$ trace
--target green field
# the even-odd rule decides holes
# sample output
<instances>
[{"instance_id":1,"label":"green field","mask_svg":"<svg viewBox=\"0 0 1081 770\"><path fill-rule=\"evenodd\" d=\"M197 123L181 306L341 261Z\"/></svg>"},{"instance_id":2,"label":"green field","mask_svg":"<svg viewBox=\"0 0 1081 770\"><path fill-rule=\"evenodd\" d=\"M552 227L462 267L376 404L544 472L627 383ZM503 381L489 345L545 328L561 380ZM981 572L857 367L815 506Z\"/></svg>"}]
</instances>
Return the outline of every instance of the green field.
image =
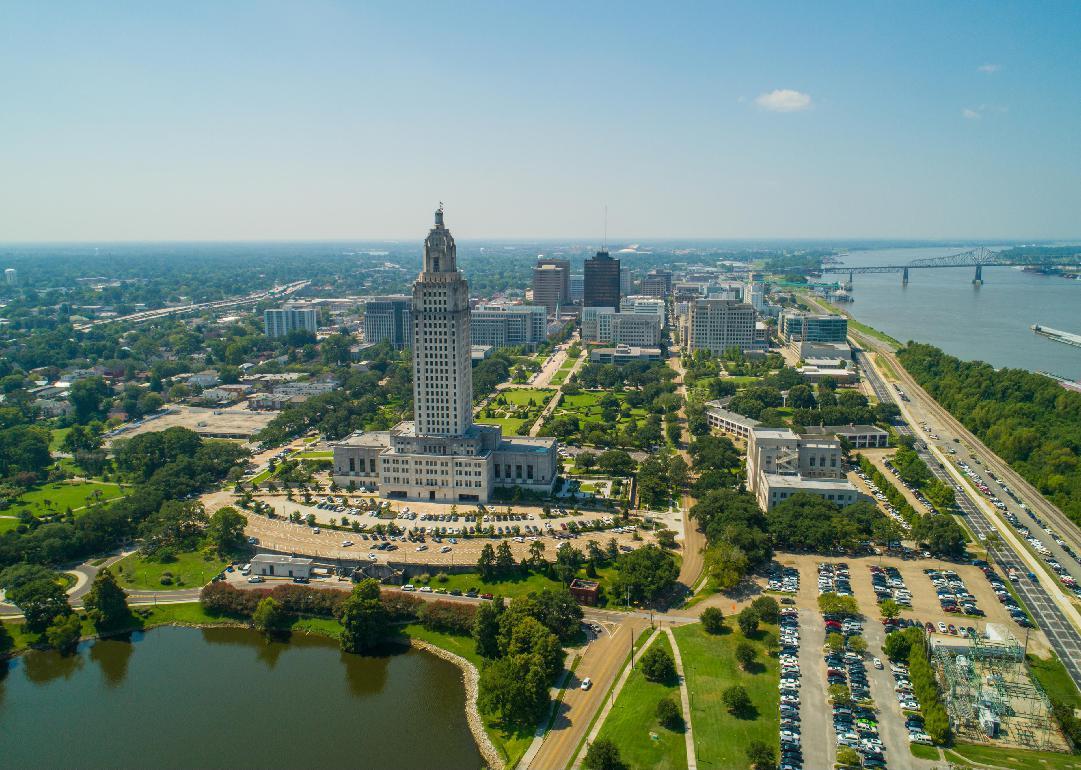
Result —
<instances>
[{"instance_id":1,"label":"green field","mask_svg":"<svg viewBox=\"0 0 1081 770\"><path fill-rule=\"evenodd\" d=\"M35 517L53 513L63 513L69 508L76 511L99 500L104 501L120 497L124 494L118 484L102 482L54 482L31 489L18 498L6 515L15 515L18 509L27 508Z\"/></svg>"},{"instance_id":2,"label":"green field","mask_svg":"<svg viewBox=\"0 0 1081 770\"><path fill-rule=\"evenodd\" d=\"M731 619L726 619L727 633L715 636L706 633L698 623L683 626L674 630L680 650L689 691L696 752L699 766L718 768L747 767L746 748L753 739L772 745L776 744L779 727L778 694L779 669L777 660L767 655L760 639L749 640L758 650L758 668L750 673L742 671L735 660L734 651L737 643L745 639ZM722 693L728 686L740 684L747 690L756 713L746 718L738 718L728 713L721 700ZM776 626L762 626L775 636Z\"/></svg>"},{"instance_id":3,"label":"green field","mask_svg":"<svg viewBox=\"0 0 1081 770\"><path fill-rule=\"evenodd\" d=\"M937 747L914 743L909 744L911 754L917 758L935 761L940 760L940 752Z\"/></svg>"},{"instance_id":4,"label":"green field","mask_svg":"<svg viewBox=\"0 0 1081 770\"><path fill-rule=\"evenodd\" d=\"M292 456L290 459L333 459L333 451L331 450L324 451L312 450L304 450Z\"/></svg>"},{"instance_id":5,"label":"green field","mask_svg":"<svg viewBox=\"0 0 1081 770\"><path fill-rule=\"evenodd\" d=\"M549 400L557 393L553 390L534 388L515 388L500 391L494 395L486 407L478 411L475 420L479 424L500 425L505 435L518 435L518 430L524 425L531 426L540 415ZM507 403L496 403L496 398Z\"/></svg>"},{"instance_id":6,"label":"green field","mask_svg":"<svg viewBox=\"0 0 1081 770\"><path fill-rule=\"evenodd\" d=\"M123 587L136 590L174 590L178 587L185 588L197 588L208 582L230 563L213 556L208 561L201 550L177 554L176 560L168 563L145 559L140 553L130 554L111 568ZM169 585L162 585L161 578L166 571L173 575L173 583Z\"/></svg>"},{"instance_id":7,"label":"green field","mask_svg":"<svg viewBox=\"0 0 1081 770\"><path fill-rule=\"evenodd\" d=\"M433 575L429 583L433 589L460 590L464 593L475 587L479 593L489 593L510 599L546 589L557 589L562 587L562 583L543 574L532 572L525 575L516 575L510 578L483 581L478 573L469 572L447 575L447 582L442 582ZM613 573L613 567L597 569L598 577L602 582ZM548 558L554 558L554 551L549 547L544 555ZM419 586L420 582L415 575L411 580ZM585 576L584 569L578 576Z\"/></svg>"},{"instance_id":8,"label":"green field","mask_svg":"<svg viewBox=\"0 0 1081 770\"><path fill-rule=\"evenodd\" d=\"M568 415L572 414L578 417L581 424L603 422L602 409L599 404L601 397L607 393L588 391L573 395L565 395L555 411L555 416ZM620 416L617 423L622 426L628 423L630 419L643 420L649 415L644 408L631 408L629 417ZM614 393L621 403L621 410L626 401L626 395L622 393Z\"/></svg>"},{"instance_id":9,"label":"green field","mask_svg":"<svg viewBox=\"0 0 1081 770\"><path fill-rule=\"evenodd\" d=\"M630 675L599 733L599 737L612 739L619 748L623 760L635 769L670 770L687 767L685 734L682 729L674 731L660 726L656 719L655 710L658 702L665 697L671 698L678 706L681 702L678 683L666 684L651 682L636 668ZM671 651L671 647L666 634L661 633L653 643Z\"/></svg>"},{"instance_id":10,"label":"green field","mask_svg":"<svg viewBox=\"0 0 1081 770\"><path fill-rule=\"evenodd\" d=\"M543 408L551 397L555 395L556 391L551 389L531 388L516 388L499 391L498 395L504 397L508 403L518 406L529 406L531 399L534 403L534 407Z\"/></svg>"},{"instance_id":11,"label":"green field","mask_svg":"<svg viewBox=\"0 0 1081 770\"><path fill-rule=\"evenodd\" d=\"M59 452L61 444L66 436L70 431L72 427L67 427L65 428L55 428L50 431L50 435L49 448L50 452Z\"/></svg>"},{"instance_id":12,"label":"green field","mask_svg":"<svg viewBox=\"0 0 1081 770\"><path fill-rule=\"evenodd\" d=\"M504 435L508 435L512 436L516 435L519 428L524 424L532 425L535 419L507 417L494 417L490 418L478 416L474 421L478 424L497 425L501 427Z\"/></svg>"},{"instance_id":13,"label":"green field","mask_svg":"<svg viewBox=\"0 0 1081 770\"><path fill-rule=\"evenodd\" d=\"M1045 770L1081 770L1081 756L1050 752L1035 751L961 743L957 743L950 749L945 750L945 756L963 766L971 766L972 763L1010 770L1029 770L1033 768L1041 768Z\"/></svg>"},{"instance_id":14,"label":"green field","mask_svg":"<svg viewBox=\"0 0 1081 770\"><path fill-rule=\"evenodd\" d=\"M1033 674L1051 700L1064 703L1075 709L1081 708L1081 694L1061 662L1055 656L1045 659L1029 654L1027 658L1027 662Z\"/></svg>"}]
</instances>

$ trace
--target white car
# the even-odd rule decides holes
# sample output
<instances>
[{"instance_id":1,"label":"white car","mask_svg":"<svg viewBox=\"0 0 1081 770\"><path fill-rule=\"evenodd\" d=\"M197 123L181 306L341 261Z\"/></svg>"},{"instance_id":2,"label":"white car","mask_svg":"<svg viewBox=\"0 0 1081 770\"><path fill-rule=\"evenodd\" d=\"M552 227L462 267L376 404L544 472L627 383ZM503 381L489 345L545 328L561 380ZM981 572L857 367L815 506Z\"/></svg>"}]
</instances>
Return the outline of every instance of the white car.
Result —
<instances>
[{"instance_id":1,"label":"white car","mask_svg":"<svg viewBox=\"0 0 1081 770\"><path fill-rule=\"evenodd\" d=\"M353 545L353 541L347 540L343 540L341 543L341 547L349 547Z\"/></svg>"},{"instance_id":2,"label":"white car","mask_svg":"<svg viewBox=\"0 0 1081 770\"><path fill-rule=\"evenodd\" d=\"M433 589L429 586L422 586L419 590L420 592L427 593L432 593Z\"/></svg>"},{"instance_id":3,"label":"white car","mask_svg":"<svg viewBox=\"0 0 1081 770\"><path fill-rule=\"evenodd\" d=\"M592 681L589 677L585 677L581 682L580 689L585 691L590 689L592 685Z\"/></svg>"},{"instance_id":4,"label":"white car","mask_svg":"<svg viewBox=\"0 0 1081 770\"><path fill-rule=\"evenodd\" d=\"M412 592L416 590L415 586L412 583L403 585L401 590L405 592Z\"/></svg>"},{"instance_id":5,"label":"white car","mask_svg":"<svg viewBox=\"0 0 1081 770\"><path fill-rule=\"evenodd\" d=\"M451 551L452 550L451 546L444 546L440 549L440 553L447 553Z\"/></svg>"},{"instance_id":6,"label":"white car","mask_svg":"<svg viewBox=\"0 0 1081 770\"><path fill-rule=\"evenodd\" d=\"M872 663L875 668L880 670L883 669L883 664L880 659L876 657L877 658L873 658Z\"/></svg>"}]
</instances>

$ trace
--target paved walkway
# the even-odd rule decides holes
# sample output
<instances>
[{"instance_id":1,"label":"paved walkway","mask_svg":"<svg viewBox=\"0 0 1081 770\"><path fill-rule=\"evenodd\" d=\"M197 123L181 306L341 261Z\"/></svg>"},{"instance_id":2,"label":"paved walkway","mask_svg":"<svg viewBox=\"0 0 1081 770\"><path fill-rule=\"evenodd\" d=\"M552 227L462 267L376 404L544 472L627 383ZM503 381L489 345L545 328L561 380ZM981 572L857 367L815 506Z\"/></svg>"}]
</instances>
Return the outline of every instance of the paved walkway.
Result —
<instances>
[{"instance_id":1,"label":"paved walkway","mask_svg":"<svg viewBox=\"0 0 1081 770\"><path fill-rule=\"evenodd\" d=\"M607 699L604 706L598 715L572 766L576 770L581 767L588 747L598 736L619 694L626 683L632 670L632 665L629 660L611 691L610 695ZM655 640L662 630L657 628L639 649L644 652Z\"/></svg>"},{"instance_id":2,"label":"paved walkway","mask_svg":"<svg viewBox=\"0 0 1081 770\"><path fill-rule=\"evenodd\" d=\"M684 732L686 744L687 762L687 770L697 770L697 762L693 734L689 696L680 651L670 625L664 628L672 648L676 671L679 678L680 692L685 728Z\"/></svg>"}]
</instances>

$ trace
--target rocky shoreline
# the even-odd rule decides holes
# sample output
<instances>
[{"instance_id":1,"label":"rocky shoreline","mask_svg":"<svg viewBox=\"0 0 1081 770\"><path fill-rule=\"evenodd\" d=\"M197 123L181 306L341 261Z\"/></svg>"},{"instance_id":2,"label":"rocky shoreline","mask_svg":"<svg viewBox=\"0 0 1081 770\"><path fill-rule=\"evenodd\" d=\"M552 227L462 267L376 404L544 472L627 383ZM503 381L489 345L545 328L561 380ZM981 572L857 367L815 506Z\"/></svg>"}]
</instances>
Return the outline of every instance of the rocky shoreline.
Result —
<instances>
[{"instance_id":1,"label":"rocky shoreline","mask_svg":"<svg viewBox=\"0 0 1081 770\"><path fill-rule=\"evenodd\" d=\"M491 770L504 770L505 764L484 728L483 720L477 706L477 701L479 686L479 672L473 664L464 658L437 646L421 640L411 639L411 646L426 651L461 668L466 694L466 702L465 706L468 725L480 752Z\"/></svg>"}]
</instances>

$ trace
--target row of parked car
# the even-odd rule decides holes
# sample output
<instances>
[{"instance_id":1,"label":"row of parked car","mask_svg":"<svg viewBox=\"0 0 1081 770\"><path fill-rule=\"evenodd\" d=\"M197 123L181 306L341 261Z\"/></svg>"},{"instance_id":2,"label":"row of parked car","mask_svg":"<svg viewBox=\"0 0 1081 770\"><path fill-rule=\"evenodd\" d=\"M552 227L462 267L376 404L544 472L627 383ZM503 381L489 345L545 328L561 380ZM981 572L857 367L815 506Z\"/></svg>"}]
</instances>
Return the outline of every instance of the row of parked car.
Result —
<instances>
[{"instance_id":1,"label":"row of parked car","mask_svg":"<svg viewBox=\"0 0 1081 770\"><path fill-rule=\"evenodd\" d=\"M874 481L857 466L854 471L864 482L890 518L894 521L906 532L910 531L911 526L907 520L901 515L897 508L890 503L885 495Z\"/></svg>"},{"instance_id":2,"label":"row of parked car","mask_svg":"<svg viewBox=\"0 0 1081 770\"><path fill-rule=\"evenodd\" d=\"M852 589L850 579L850 573L847 563L832 563L824 562L818 564L818 582L819 594L832 593L843 596L852 596Z\"/></svg>"},{"instance_id":3,"label":"row of parked car","mask_svg":"<svg viewBox=\"0 0 1081 770\"><path fill-rule=\"evenodd\" d=\"M906 488L917 500L922 505L926 512L934 512L935 510L933 506L920 490L913 484L903 479L897 469L888 459L883 462L887 468L900 484Z\"/></svg>"},{"instance_id":4,"label":"row of parked car","mask_svg":"<svg viewBox=\"0 0 1081 770\"><path fill-rule=\"evenodd\" d=\"M798 569L793 567L783 566L775 562L771 564L768 576L768 590L786 593L798 593L800 578Z\"/></svg>"},{"instance_id":5,"label":"row of parked car","mask_svg":"<svg viewBox=\"0 0 1081 770\"><path fill-rule=\"evenodd\" d=\"M899 570L893 566L882 567L875 565L869 565L873 589L879 601L892 598L898 604L910 607L912 602L912 596Z\"/></svg>"},{"instance_id":6,"label":"row of parked car","mask_svg":"<svg viewBox=\"0 0 1081 770\"><path fill-rule=\"evenodd\" d=\"M1026 539L1043 560L1053 571L1065 587L1081 598L1081 586L1028 526L1023 523L1016 515L1006 510L1002 515L1020 535ZM1043 526L1044 522L1035 514L1026 508L1028 514L1045 532L1050 534L1063 551L1072 558L1078 560L1077 555L1065 541L1049 527Z\"/></svg>"},{"instance_id":7,"label":"row of parked car","mask_svg":"<svg viewBox=\"0 0 1081 770\"><path fill-rule=\"evenodd\" d=\"M833 704L832 713L837 747L846 746L855 750L861 755L864 767L886 767L884 749L879 733L876 714L873 708L862 705L849 705L841 699ZM824 654L827 684L846 686L855 704L868 702L871 697L867 670L863 654L849 649L837 650L827 649ZM823 621L827 635L838 632L847 638L863 633L863 625L857 619L841 615L823 613Z\"/></svg>"},{"instance_id":8,"label":"row of parked car","mask_svg":"<svg viewBox=\"0 0 1081 770\"><path fill-rule=\"evenodd\" d=\"M781 755L780 770L803 770L803 760L801 744L800 683L801 672L798 658L800 642L798 611L792 607L781 608L779 624L780 650L779 660L780 666L780 751Z\"/></svg>"},{"instance_id":9,"label":"row of parked car","mask_svg":"<svg viewBox=\"0 0 1081 770\"><path fill-rule=\"evenodd\" d=\"M1003 605L1014 621L1023 627L1031 627L1032 623L1026 613L1008 590L1005 581L991 568L990 564L982 560L978 560L973 563L982 570L997 598Z\"/></svg>"},{"instance_id":10,"label":"row of parked car","mask_svg":"<svg viewBox=\"0 0 1081 770\"><path fill-rule=\"evenodd\" d=\"M970 616L981 617L985 614L977 605L975 596L969 592L963 581L956 571L925 568L924 572L928 575L934 588L943 611L953 614L962 614Z\"/></svg>"}]
</instances>

